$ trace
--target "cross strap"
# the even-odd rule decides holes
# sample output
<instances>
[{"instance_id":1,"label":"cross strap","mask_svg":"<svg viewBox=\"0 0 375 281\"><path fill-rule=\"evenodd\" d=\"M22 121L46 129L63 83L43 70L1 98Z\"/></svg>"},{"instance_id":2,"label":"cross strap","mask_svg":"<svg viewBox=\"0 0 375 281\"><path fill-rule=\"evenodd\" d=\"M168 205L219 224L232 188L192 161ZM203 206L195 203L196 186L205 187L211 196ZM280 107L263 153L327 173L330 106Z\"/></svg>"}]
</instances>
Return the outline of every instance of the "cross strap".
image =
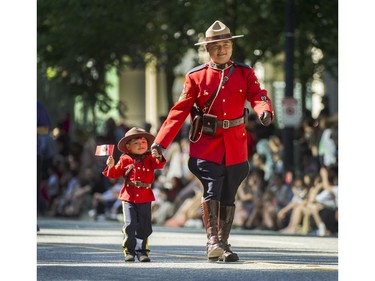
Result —
<instances>
[{"instance_id":1,"label":"cross strap","mask_svg":"<svg viewBox=\"0 0 375 281\"><path fill-rule=\"evenodd\" d=\"M202 110L204 114L205 112L206 114L207 107L208 109L210 105L213 100L214 100L218 93L221 87L226 83L230 76L233 72L234 70L235 64L233 63L230 68L229 72L228 73L223 79L218 87L215 91L215 94L212 94L209 99L205 104Z\"/></svg>"},{"instance_id":2,"label":"cross strap","mask_svg":"<svg viewBox=\"0 0 375 281\"><path fill-rule=\"evenodd\" d=\"M138 159L131 165L130 166L125 173L124 176L126 178L132 169L139 163L144 160L147 155L152 153L148 150L142 157Z\"/></svg>"}]
</instances>

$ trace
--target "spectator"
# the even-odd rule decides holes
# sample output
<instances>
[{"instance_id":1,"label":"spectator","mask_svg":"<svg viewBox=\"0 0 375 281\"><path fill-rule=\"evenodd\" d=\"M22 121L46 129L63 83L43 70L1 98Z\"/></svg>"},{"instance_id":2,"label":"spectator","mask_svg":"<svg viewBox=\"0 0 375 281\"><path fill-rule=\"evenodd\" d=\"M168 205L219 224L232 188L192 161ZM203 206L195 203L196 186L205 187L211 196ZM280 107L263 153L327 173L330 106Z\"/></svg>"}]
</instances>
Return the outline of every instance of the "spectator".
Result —
<instances>
[{"instance_id":1,"label":"spectator","mask_svg":"<svg viewBox=\"0 0 375 281\"><path fill-rule=\"evenodd\" d=\"M70 169L69 172L67 182L62 188L62 193L54 201L51 207L50 214L52 216L77 217L81 215L82 208L86 195L90 194L91 190L90 180L93 172L89 169L85 171L85 178L81 179L78 176L78 169Z\"/></svg>"},{"instance_id":2,"label":"spectator","mask_svg":"<svg viewBox=\"0 0 375 281\"><path fill-rule=\"evenodd\" d=\"M277 213L289 203L292 197L292 194L290 186L286 185L283 180L282 174L275 174L267 186L262 198L262 229L271 230L278 230L279 227L277 223Z\"/></svg>"},{"instance_id":3,"label":"spectator","mask_svg":"<svg viewBox=\"0 0 375 281\"><path fill-rule=\"evenodd\" d=\"M293 210L305 206L307 196L309 189L304 185L304 181L302 176L297 176L294 180L292 187L293 196L291 200L285 207L281 208L277 214L278 224L280 227L284 227L290 221L290 226L282 230L284 233L289 231L289 233L295 233L296 229L296 223L294 220L298 221L298 218L294 217L290 218L290 214L293 214ZM291 231L288 230L291 229Z\"/></svg>"},{"instance_id":4,"label":"spectator","mask_svg":"<svg viewBox=\"0 0 375 281\"><path fill-rule=\"evenodd\" d=\"M163 187L163 185L158 184L157 180L156 179L155 184L153 189L155 196L156 200L152 202L152 223L158 225L164 225L165 221L174 215L174 204L169 199L169 195L168 197L169 190Z\"/></svg>"},{"instance_id":5,"label":"spectator","mask_svg":"<svg viewBox=\"0 0 375 281\"><path fill-rule=\"evenodd\" d=\"M46 186L46 193L48 197L48 209L50 209L53 204L54 200L61 194L60 175L59 174L61 167L65 164L60 162L63 162L61 161L56 160L52 165L48 167L49 176L48 179Z\"/></svg>"},{"instance_id":6,"label":"spectator","mask_svg":"<svg viewBox=\"0 0 375 281\"><path fill-rule=\"evenodd\" d=\"M121 214L121 206L122 208L121 202L118 198L123 184L124 178L119 178L117 179L110 179L111 185L109 189L103 193L95 192L92 197L92 208L89 212L89 215L95 219L93 220L99 220L99 221L107 219L117 220L119 214Z\"/></svg>"},{"instance_id":7,"label":"spectator","mask_svg":"<svg viewBox=\"0 0 375 281\"><path fill-rule=\"evenodd\" d=\"M47 206L46 202L41 195L41 186L47 181L48 177L48 167L52 165L54 157L57 153L57 151L54 140L50 134L51 125L51 121L49 116L43 104L39 101L37 101L37 211L43 214L46 210Z\"/></svg>"},{"instance_id":8,"label":"spectator","mask_svg":"<svg viewBox=\"0 0 375 281\"><path fill-rule=\"evenodd\" d=\"M271 167L266 164L266 157L265 155L258 152L254 153L252 159L251 157L251 162L252 168L256 168L262 170L263 172L264 177L264 181L267 185L269 179L270 179L272 172L272 165Z\"/></svg>"},{"instance_id":9,"label":"spectator","mask_svg":"<svg viewBox=\"0 0 375 281\"><path fill-rule=\"evenodd\" d=\"M261 225L262 217L262 212L261 214L262 206L262 198L265 186L264 178L264 174L263 170L257 168L252 170L246 181L240 186L238 193L238 200L241 202L245 209L244 216L244 220L237 225L247 229L253 229Z\"/></svg>"},{"instance_id":10,"label":"spectator","mask_svg":"<svg viewBox=\"0 0 375 281\"><path fill-rule=\"evenodd\" d=\"M307 214L311 214L314 222L313 227L317 228L317 234L320 236L324 236L328 233L337 233L338 229L338 191L337 172L337 168L334 166L329 168L323 167L320 169L320 173L321 181L318 181L312 190L309 199L306 212ZM324 218L321 217L324 215Z\"/></svg>"},{"instance_id":11,"label":"spectator","mask_svg":"<svg viewBox=\"0 0 375 281\"><path fill-rule=\"evenodd\" d=\"M321 166L325 166L326 167L338 164L337 163L337 122L336 118L329 118L326 116L321 117L322 134L319 141L319 148L318 148Z\"/></svg>"},{"instance_id":12,"label":"spectator","mask_svg":"<svg viewBox=\"0 0 375 281\"><path fill-rule=\"evenodd\" d=\"M190 198L185 199L179 207L175 213L172 218L171 218L165 222L165 226L175 227L188 226L198 226L203 226L201 218L201 204L203 192L203 187L196 191L194 196Z\"/></svg>"},{"instance_id":13,"label":"spectator","mask_svg":"<svg viewBox=\"0 0 375 281\"><path fill-rule=\"evenodd\" d=\"M246 124L247 138L248 154L248 158L251 159L251 158L255 152L256 142L255 129L256 131L256 122L257 118L255 114L250 114L248 117Z\"/></svg>"}]
</instances>

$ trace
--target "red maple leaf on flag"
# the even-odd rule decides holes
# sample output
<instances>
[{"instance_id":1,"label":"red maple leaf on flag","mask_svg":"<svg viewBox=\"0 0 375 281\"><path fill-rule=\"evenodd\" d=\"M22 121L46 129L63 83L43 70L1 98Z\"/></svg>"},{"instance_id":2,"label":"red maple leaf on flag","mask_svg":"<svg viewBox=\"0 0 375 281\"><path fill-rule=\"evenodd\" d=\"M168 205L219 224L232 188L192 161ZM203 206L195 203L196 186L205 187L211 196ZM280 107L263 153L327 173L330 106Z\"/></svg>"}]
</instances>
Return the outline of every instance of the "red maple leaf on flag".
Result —
<instances>
[{"instance_id":1,"label":"red maple leaf on flag","mask_svg":"<svg viewBox=\"0 0 375 281\"><path fill-rule=\"evenodd\" d=\"M114 150L114 145L112 144L105 144L103 145L98 145L96 148L95 156L105 156L112 155Z\"/></svg>"}]
</instances>

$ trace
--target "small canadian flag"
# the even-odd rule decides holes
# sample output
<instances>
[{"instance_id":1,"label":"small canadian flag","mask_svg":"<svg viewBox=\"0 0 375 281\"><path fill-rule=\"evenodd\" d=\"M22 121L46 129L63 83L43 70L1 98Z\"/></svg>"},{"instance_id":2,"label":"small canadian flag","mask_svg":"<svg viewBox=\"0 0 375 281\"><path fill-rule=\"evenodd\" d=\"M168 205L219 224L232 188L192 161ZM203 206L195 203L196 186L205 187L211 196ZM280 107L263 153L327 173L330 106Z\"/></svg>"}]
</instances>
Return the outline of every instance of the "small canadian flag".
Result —
<instances>
[{"instance_id":1,"label":"small canadian flag","mask_svg":"<svg viewBox=\"0 0 375 281\"><path fill-rule=\"evenodd\" d=\"M103 145L97 145L95 154L97 156L101 156L112 155L114 150L114 145L112 144L105 144Z\"/></svg>"}]
</instances>

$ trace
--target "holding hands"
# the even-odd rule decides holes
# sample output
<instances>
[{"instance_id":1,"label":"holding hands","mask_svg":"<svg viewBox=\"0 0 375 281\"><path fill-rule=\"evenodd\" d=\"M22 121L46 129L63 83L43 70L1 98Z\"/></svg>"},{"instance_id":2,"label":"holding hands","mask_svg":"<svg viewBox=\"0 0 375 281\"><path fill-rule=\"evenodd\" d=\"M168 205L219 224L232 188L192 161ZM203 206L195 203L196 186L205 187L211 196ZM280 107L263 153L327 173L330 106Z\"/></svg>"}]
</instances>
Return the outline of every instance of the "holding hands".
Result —
<instances>
[{"instance_id":1,"label":"holding hands","mask_svg":"<svg viewBox=\"0 0 375 281\"><path fill-rule=\"evenodd\" d=\"M161 146L155 143L154 142L151 146L151 155L155 158L159 159L160 161L162 158L162 150Z\"/></svg>"}]
</instances>

